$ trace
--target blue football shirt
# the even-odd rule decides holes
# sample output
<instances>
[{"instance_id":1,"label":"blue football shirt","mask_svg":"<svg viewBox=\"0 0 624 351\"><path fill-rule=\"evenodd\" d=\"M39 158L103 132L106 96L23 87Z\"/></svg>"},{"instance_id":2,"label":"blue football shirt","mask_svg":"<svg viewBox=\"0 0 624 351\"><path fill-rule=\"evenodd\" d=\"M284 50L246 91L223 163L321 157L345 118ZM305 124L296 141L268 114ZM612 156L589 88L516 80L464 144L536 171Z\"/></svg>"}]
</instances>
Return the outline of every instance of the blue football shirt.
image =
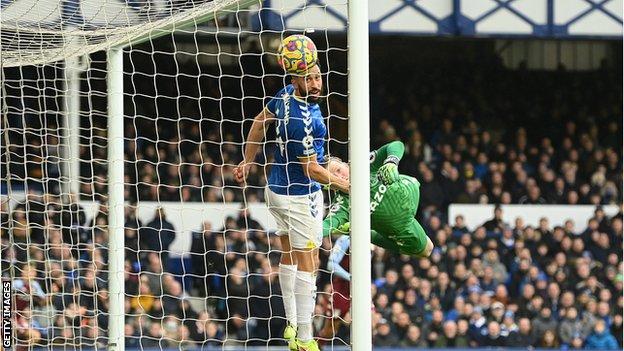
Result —
<instances>
[{"instance_id":1,"label":"blue football shirt","mask_svg":"<svg viewBox=\"0 0 624 351\"><path fill-rule=\"evenodd\" d=\"M269 175L268 184L271 191L283 195L306 195L320 190L320 184L305 175L299 158L315 155L318 162L322 162L324 155L324 140L327 130L318 104L308 102L294 95L294 85L288 85L277 93L265 107L277 117L275 122L277 147L274 154L274 160Z\"/></svg>"}]
</instances>

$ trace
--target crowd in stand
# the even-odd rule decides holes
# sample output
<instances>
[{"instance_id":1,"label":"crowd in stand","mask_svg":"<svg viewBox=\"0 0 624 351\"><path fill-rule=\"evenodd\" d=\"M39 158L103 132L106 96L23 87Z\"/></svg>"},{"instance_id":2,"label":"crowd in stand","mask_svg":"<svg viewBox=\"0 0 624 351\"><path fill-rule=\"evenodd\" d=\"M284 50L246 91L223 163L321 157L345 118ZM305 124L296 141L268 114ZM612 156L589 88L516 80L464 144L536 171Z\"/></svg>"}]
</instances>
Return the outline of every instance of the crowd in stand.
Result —
<instances>
[{"instance_id":1,"label":"crowd in stand","mask_svg":"<svg viewBox=\"0 0 624 351\"><path fill-rule=\"evenodd\" d=\"M450 347L471 346L498 346L607 349L622 348L623 269L622 258L622 211L609 219L599 206L583 231L575 232L572 220L554 228L545 218L535 227L525 224L520 217L513 224L502 221L502 209L497 208L492 219L471 231L459 215L453 225L444 224L438 216L432 214L426 223L426 229L436 246L429 260L393 255L378 247L373 252L374 345L382 346ZM223 228L213 228L207 221L193 235L190 260L183 269L174 267L176 259L168 258L169 246L178 233L162 209L157 209L151 222L143 223L137 218L134 205L126 208L125 236L126 280L126 347L186 347L245 343L249 345L282 344L279 340L285 322L276 270L279 258L277 238L269 233L242 208L238 218L228 217ZM53 345L105 345L108 319L107 236L107 209L102 205L95 216L87 222L84 210L71 199L64 203L55 196L30 194L25 203L2 213L3 267L12 269L16 314L16 334L20 344ZM332 316L332 277L326 266L330 244L327 240L323 245L315 326L319 332ZM348 323L323 342L341 345L349 342Z\"/></svg>"},{"instance_id":2,"label":"crowd in stand","mask_svg":"<svg viewBox=\"0 0 624 351\"><path fill-rule=\"evenodd\" d=\"M559 77L544 77L538 73L524 72L526 85L537 86L550 84L548 90L536 92L517 86L507 104L493 104L486 109L472 100L504 99L478 81L473 82L461 74L454 75L440 72L427 77L425 81L442 81L427 90L414 86L399 90L391 88L386 81L381 81L373 105L373 124L381 132L373 136L374 148L393 140L401 140L407 144L405 159L401 164L401 172L417 177L421 183L421 209L427 212L444 211L449 203L530 204L616 204L622 202L622 146L621 97L616 98L607 82L578 96L565 92L568 86L588 86L595 77L561 73L560 85L551 82ZM127 162L128 197L140 200L215 202L241 200L243 194L231 177L231 168L241 160L241 133L225 132L214 122L181 120L177 125L162 121L137 119L135 128L130 124L126 135L139 135L126 144ZM246 193L254 201L262 198L266 169L256 166L251 172ZM525 101L538 99L537 92L557 102L550 107L527 109ZM453 94L447 94L449 86L459 85L464 81L471 92L460 98ZM514 79L514 73L505 71L495 78L489 77L488 82L495 86ZM274 145L269 143L258 163L270 162ZM84 173L98 173L91 164L85 163ZM152 133L147 132L158 123L168 125ZM338 140L345 139L338 133L328 136ZM470 72L478 77L487 73L476 70ZM89 193L91 187L85 183L83 193ZM603 106L595 107L596 101L602 102ZM547 125L542 125L545 118L550 118Z\"/></svg>"},{"instance_id":3,"label":"crowd in stand","mask_svg":"<svg viewBox=\"0 0 624 351\"><path fill-rule=\"evenodd\" d=\"M372 126L379 131L372 136L374 148L392 140L401 140L407 144L406 160L400 164L402 172L417 177L422 185L421 208L425 211L444 211L449 203L596 204L620 203L622 199L622 88L617 69L607 68L591 72L546 72L505 69L495 56L486 56L474 61L461 57L454 61L429 63L426 69L415 70L400 84L387 77L403 77L403 65L397 64L372 71ZM158 95L147 92L153 89L151 75L132 74L133 89L126 103L125 146L127 198L137 201L196 201L213 202L242 200L243 194L231 177L231 168L242 159L241 145L250 120L285 82L277 75L263 78L235 79L237 75L271 71L275 67L247 56L239 69L237 65L228 77L217 80L201 75L203 86L197 88L195 65L179 66L179 73L189 73L172 80L161 71ZM9 120L8 165L14 186L27 177L32 187L46 185L49 192L58 192L58 184L53 183L60 173L60 137L57 116L29 115ZM90 133L81 136L81 197L90 199L106 192L106 129L105 104L98 100L93 102L93 115L84 127ZM325 79L332 82L324 109L330 128L329 139L344 142L348 137L333 123L346 117L345 100L336 97L346 91L344 85L333 81L335 74L328 74ZM254 201L262 198L266 168L254 167L245 193ZM271 161L274 143L269 142L257 161L261 164ZM155 58L135 53L136 71ZM51 130L47 134L19 133L25 126L36 131ZM345 156L339 145L329 151ZM159 69L166 70L168 61L158 61ZM215 67L202 67L202 73L209 74ZM94 89L101 83L94 78ZM271 127L266 138L273 137Z\"/></svg>"},{"instance_id":4,"label":"crowd in stand","mask_svg":"<svg viewBox=\"0 0 624 351\"><path fill-rule=\"evenodd\" d=\"M487 346L597 348L615 349L622 347L622 213L608 219L599 207L583 232L574 232L571 220L564 226L553 227L543 218L538 227L526 226L520 217L513 223L503 223L501 210L497 209L494 218L472 231L466 229L461 216L456 217L454 226L443 225L437 217L431 217L427 229L437 246L429 260L411 260L406 257L387 257L376 248L374 269L380 278L376 281L376 311L374 320L381 326L388 322L389 328L377 328L375 345L388 345L399 343L412 346L445 347L466 346ZM414 324L401 323L408 320Z\"/></svg>"}]
</instances>

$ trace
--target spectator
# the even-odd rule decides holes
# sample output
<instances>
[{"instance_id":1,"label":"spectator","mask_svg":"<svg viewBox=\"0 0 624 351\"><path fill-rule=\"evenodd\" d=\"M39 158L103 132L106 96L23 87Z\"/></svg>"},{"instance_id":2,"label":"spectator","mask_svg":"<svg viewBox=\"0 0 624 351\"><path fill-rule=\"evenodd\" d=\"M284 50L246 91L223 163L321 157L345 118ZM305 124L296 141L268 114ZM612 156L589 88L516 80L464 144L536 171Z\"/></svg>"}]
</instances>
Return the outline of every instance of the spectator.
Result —
<instances>
[{"instance_id":1,"label":"spectator","mask_svg":"<svg viewBox=\"0 0 624 351\"><path fill-rule=\"evenodd\" d=\"M540 344L539 342L539 347L546 348L558 349L560 346L558 338L556 332L553 330L546 330L541 339Z\"/></svg>"},{"instance_id":2,"label":"spectator","mask_svg":"<svg viewBox=\"0 0 624 351\"><path fill-rule=\"evenodd\" d=\"M462 179L460 178L460 174L457 168L453 167L450 162L445 162L443 168L441 172L441 178L440 183L445 194L445 206L451 203L462 193L464 186Z\"/></svg>"},{"instance_id":3,"label":"spectator","mask_svg":"<svg viewBox=\"0 0 624 351\"><path fill-rule=\"evenodd\" d=\"M463 318L457 321L457 339L461 339L466 341L465 342L469 345L466 346L471 346L471 342L468 332L469 334L469 323L467 319Z\"/></svg>"},{"instance_id":4,"label":"spectator","mask_svg":"<svg viewBox=\"0 0 624 351\"><path fill-rule=\"evenodd\" d=\"M500 332L501 332L499 323L495 321L490 321L487 327L487 334L485 338L483 338L483 346L492 347L500 347L505 346L506 342L505 337L502 336Z\"/></svg>"},{"instance_id":5,"label":"spectator","mask_svg":"<svg viewBox=\"0 0 624 351\"><path fill-rule=\"evenodd\" d=\"M218 327L217 323L213 322L206 322L204 327L200 330L201 336L195 339L199 345L203 347L210 346L221 346L224 339L225 339L224 334Z\"/></svg>"},{"instance_id":6,"label":"spectator","mask_svg":"<svg viewBox=\"0 0 624 351\"><path fill-rule=\"evenodd\" d=\"M128 348L138 348L140 344L140 336L135 330L134 325L130 324L126 324L124 325L125 347Z\"/></svg>"},{"instance_id":7,"label":"spectator","mask_svg":"<svg viewBox=\"0 0 624 351\"><path fill-rule=\"evenodd\" d=\"M385 280L379 288L378 292L385 294L389 299L393 298L397 289L399 288L398 283L398 275L397 271L391 269L386 272Z\"/></svg>"},{"instance_id":8,"label":"spectator","mask_svg":"<svg viewBox=\"0 0 624 351\"><path fill-rule=\"evenodd\" d=\"M455 290L447 272L441 272L438 276L436 287L435 287L433 292L440 300L441 306L443 310L448 311L454 303L455 295L456 297Z\"/></svg>"},{"instance_id":9,"label":"spectator","mask_svg":"<svg viewBox=\"0 0 624 351\"><path fill-rule=\"evenodd\" d=\"M160 342L163 336L162 329L160 323L151 323L148 328L145 332L144 336L140 339L140 343L141 347L146 348L154 348L161 347Z\"/></svg>"},{"instance_id":10,"label":"spectator","mask_svg":"<svg viewBox=\"0 0 624 351\"><path fill-rule=\"evenodd\" d=\"M236 226L239 228L246 230L253 230L251 231L259 230L263 230L262 225L249 214L249 207L242 205L240 211L238 219L237 217Z\"/></svg>"},{"instance_id":11,"label":"spectator","mask_svg":"<svg viewBox=\"0 0 624 351\"><path fill-rule=\"evenodd\" d=\"M498 285L498 281L494 279L494 270L492 266L486 266L483 270L483 276L481 277L480 284L481 288L486 292L491 295L493 295Z\"/></svg>"},{"instance_id":12,"label":"spectator","mask_svg":"<svg viewBox=\"0 0 624 351\"><path fill-rule=\"evenodd\" d=\"M396 332L400 340L404 339L408 331L410 326L410 321L411 323L409 316L406 312L400 312L395 320L393 320ZM399 305L401 305L400 302Z\"/></svg>"},{"instance_id":13,"label":"spectator","mask_svg":"<svg viewBox=\"0 0 624 351\"><path fill-rule=\"evenodd\" d=\"M128 228L132 228L137 229L143 227L143 222L138 218L137 213L137 203L130 203L129 205L125 207L125 227Z\"/></svg>"},{"instance_id":14,"label":"spectator","mask_svg":"<svg viewBox=\"0 0 624 351\"><path fill-rule=\"evenodd\" d=\"M389 304L389 300L387 295L383 293L378 293L375 305L376 310L380 313L383 318L390 318L391 314L391 310Z\"/></svg>"},{"instance_id":15,"label":"spectator","mask_svg":"<svg viewBox=\"0 0 624 351\"><path fill-rule=\"evenodd\" d=\"M408 314L410 320L414 323L422 323L424 315L424 311L423 308L425 307L417 303L417 295L414 289L408 289L405 294L404 302L404 306L405 310ZM420 328L419 333L420 335Z\"/></svg>"},{"instance_id":16,"label":"spectator","mask_svg":"<svg viewBox=\"0 0 624 351\"><path fill-rule=\"evenodd\" d=\"M409 327L407 333L405 337L401 342L401 346L406 347L427 347L427 343L421 338L421 332L418 326L412 324Z\"/></svg>"},{"instance_id":17,"label":"spectator","mask_svg":"<svg viewBox=\"0 0 624 351\"><path fill-rule=\"evenodd\" d=\"M240 314L234 313L228 317L226 330L227 332L226 339L239 340L244 341L249 339L248 331L249 331L248 325L246 320Z\"/></svg>"},{"instance_id":18,"label":"spectator","mask_svg":"<svg viewBox=\"0 0 624 351\"><path fill-rule=\"evenodd\" d=\"M557 321L552 317L552 313L550 308L546 306L547 307L543 307L539 313L539 315L532 320L532 325L534 337L540 337L545 334L547 330L557 330Z\"/></svg>"},{"instance_id":19,"label":"spectator","mask_svg":"<svg viewBox=\"0 0 624 351\"><path fill-rule=\"evenodd\" d=\"M578 317L578 313L576 307L569 307L566 312L564 318L559 326L559 338L563 344L571 345L574 338L577 337L581 337L583 340L587 335L586 326L584 326L582 322Z\"/></svg>"},{"instance_id":20,"label":"spectator","mask_svg":"<svg viewBox=\"0 0 624 351\"><path fill-rule=\"evenodd\" d=\"M17 313L15 319L16 332L15 336L20 344L35 345L41 345L42 337L46 331L32 318L32 312L30 307L26 307Z\"/></svg>"},{"instance_id":21,"label":"spectator","mask_svg":"<svg viewBox=\"0 0 624 351\"><path fill-rule=\"evenodd\" d=\"M434 343L433 346L437 348L454 347L469 347L468 338L464 335L458 335L457 330L457 324L453 321L446 321L443 325L443 331L441 335L437 339Z\"/></svg>"},{"instance_id":22,"label":"spectator","mask_svg":"<svg viewBox=\"0 0 624 351\"><path fill-rule=\"evenodd\" d=\"M275 315L283 315L285 314L280 295L273 293L279 290L279 285L277 277L277 267L271 267L269 260L263 262L263 267L257 271L261 276L262 282L254 286L249 299L249 315L254 318L255 325L251 333L251 337L261 340L276 340L283 335L283 331L286 325L282 319L272 318ZM260 341L264 345L267 343Z\"/></svg>"},{"instance_id":23,"label":"spectator","mask_svg":"<svg viewBox=\"0 0 624 351\"><path fill-rule=\"evenodd\" d=\"M420 197L421 209L428 212L441 210L444 203L445 196L444 192L441 186L434 179L434 175L432 171L427 168L425 168L421 182L420 193Z\"/></svg>"},{"instance_id":24,"label":"spectator","mask_svg":"<svg viewBox=\"0 0 624 351\"><path fill-rule=\"evenodd\" d=\"M32 303L36 305L41 304L46 295L42 287L37 278L37 272L34 266L26 264L21 267L21 277L13 282L12 288L13 288L15 295L15 307L17 311L20 311L30 307Z\"/></svg>"},{"instance_id":25,"label":"spectator","mask_svg":"<svg viewBox=\"0 0 624 351\"><path fill-rule=\"evenodd\" d=\"M475 306L470 316L470 324L468 334L469 332L470 339L474 341L474 346L479 346L485 344L485 339L488 332L487 320L482 313L482 308L479 306Z\"/></svg>"},{"instance_id":26,"label":"spectator","mask_svg":"<svg viewBox=\"0 0 624 351\"><path fill-rule=\"evenodd\" d=\"M505 228L506 224L503 220L503 212L501 207L500 206L496 206L494 210L494 217L491 219L485 222L483 225L487 231L492 232L496 232L501 233Z\"/></svg>"},{"instance_id":27,"label":"spectator","mask_svg":"<svg viewBox=\"0 0 624 351\"><path fill-rule=\"evenodd\" d=\"M519 329L518 325L516 323L515 314L512 310L507 310L503 316L501 327L501 335L507 338L507 342L509 342L509 338L511 334L515 334L518 333Z\"/></svg>"},{"instance_id":28,"label":"spectator","mask_svg":"<svg viewBox=\"0 0 624 351\"><path fill-rule=\"evenodd\" d=\"M493 272L493 277L495 281L499 282L503 282L507 281L508 272L506 266L500 261L498 252L493 249L487 251L485 255L484 262L484 268L491 267Z\"/></svg>"},{"instance_id":29,"label":"spectator","mask_svg":"<svg viewBox=\"0 0 624 351\"><path fill-rule=\"evenodd\" d=\"M152 221L139 231L139 249L143 252L154 252L158 254L161 262L162 262L164 271L168 273L169 263L169 247L176 237L175 229L171 223L167 221L164 209L161 206L156 209L155 215Z\"/></svg>"},{"instance_id":30,"label":"spectator","mask_svg":"<svg viewBox=\"0 0 624 351\"><path fill-rule=\"evenodd\" d=\"M130 301L130 304L133 309L139 311L143 313L152 309L154 302L156 298L151 291L149 284L139 284L139 295L132 297Z\"/></svg>"},{"instance_id":31,"label":"spectator","mask_svg":"<svg viewBox=\"0 0 624 351\"><path fill-rule=\"evenodd\" d=\"M615 337L617 341L621 349L622 347L623 342L622 338L623 336L622 321L623 320L621 314L616 314L614 318L613 323L611 327L611 332Z\"/></svg>"},{"instance_id":32,"label":"spectator","mask_svg":"<svg viewBox=\"0 0 624 351\"><path fill-rule=\"evenodd\" d=\"M212 225L210 221L204 221L200 230L192 232L191 253L191 264L193 272L197 277L195 278L198 287L203 290L203 294L210 295L210 291L206 289L210 284L210 278L207 274L209 269L213 264L209 258L212 254L211 251L215 249L215 234L212 229Z\"/></svg>"},{"instance_id":33,"label":"spectator","mask_svg":"<svg viewBox=\"0 0 624 351\"><path fill-rule=\"evenodd\" d=\"M535 185L533 185L528 187L527 195L523 195L519 200L518 203L522 205L528 205L526 204L535 205L542 205L547 203L547 201L542 197L540 188Z\"/></svg>"},{"instance_id":34,"label":"spectator","mask_svg":"<svg viewBox=\"0 0 624 351\"><path fill-rule=\"evenodd\" d=\"M584 341L581 337L577 336L575 336L569 346L573 349L582 349L583 347Z\"/></svg>"},{"instance_id":35,"label":"spectator","mask_svg":"<svg viewBox=\"0 0 624 351\"><path fill-rule=\"evenodd\" d=\"M373 346L396 346L399 342L399 338L397 334L392 330L390 325L387 320L383 319L379 323L377 332L373 338Z\"/></svg>"},{"instance_id":36,"label":"spectator","mask_svg":"<svg viewBox=\"0 0 624 351\"><path fill-rule=\"evenodd\" d=\"M455 218L455 223L453 227L452 228L454 237L455 236L460 236L463 234L468 233L470 232L466 226L465 224L465 220L464 216L458 214Z\"/></svg>"},{"instance_id":37,"label":"spectator","mask_svg":"<svg viewBox=\"0 0 624 351\"><path fill-rule=\"evenodd\" d=\"M606 327L606 323L602 320L598 320L595 325L593 331L589 336L586 341L585 347L589 349L612 350L619 349L618 344L615 338Z\"/></svg>"},{"instance_id":38,"label":"spectator","mask_svg":"<svg viewBox=\"0 0 624 351\"><path fill-rule=\"evenodd\" d=\"M518 323L518 330L510 333L506 340L506 345L510 347L517 347L528 348L536 346L536 340L535 333L531 329L531 321L527 318L521 318Z\"/></svg>"},{"instance_id":39,"label":"spectator","mask_svg":"<svg viewBox=\"0 0 624 351\"><path fill-rule=\"evenodd\" d=\"M239 268L233 267L229 270L229 273L227 279L227 290L228 294L227 305L227 313L224 317L228 318L233 315L237 315L244 319L247 315L247 300L249 293L249 281L244 277L248 274ZM242 262L241 258L238 262Z\"/></svg>"},{"instance_id":40,"label":"spectator","mask_svg":"<svg viewBox=\"0 0 624 351\"><path fill-rule=\"evenodd\" d=\"M197 342L201 342L210 341L209 333L211 334L210 328L217 325L210 321L215 318L209 314L209 312L204 310L204 311L199 312L196 320L189 320L184 322L189 330L190 338ZM213 345L212 343L208 342L208 345Z\"/></svg>"},{"instance_id":41,"label":"spectator","mask_svg":"<svg viewBox=\"0 0 624 351\"><path fill-rule=\"evenodd\" d=\"M460 315L464 310L465 306L465 301L463 297L461 296L457 296L454 301L454 305L453 309L449 310L446 315L446 320L456 321L459 319Z\"/></svg>"},{"instance_id":42,"label":"spectator","mask_svg":"<svg viewBox=\"0 0 624 351\"><path fill-rule=\"evenodd\" d=\"M434 344L437 339L443 334L443 323L444 321L443 316L443 312L440 310L435 310L432 314L431 321L427 322L423 325L422 332L423 335L430 346Z\"/></svg>"},{"instance_id":43,"label":"spectator","mask_svg":"<svg viewBox=\"0 0 624 351\"><path fill-rule=\"evenodd\" d=\"M161 299L162 303L162 313L165 315L177 316L182 315L183 308L182 307L182 300L188 296L184 292L181 285L176 279L170 278L165 284L164 291L164 295Z\"/></svg>"},{"instance_id":44,"label":"spectator","mask_svg":"<svg viewBox=\"0 0 624 351\"><path fill-rule=\"evenodd\" d=\"M466 203L470 204L470 203L474 204L479 203L479 201L481 194L479 191L479 181L474 179L467 179L465 182L465 190L457 196L454 202L461 203Z\"/></svg>"}]
</instances>

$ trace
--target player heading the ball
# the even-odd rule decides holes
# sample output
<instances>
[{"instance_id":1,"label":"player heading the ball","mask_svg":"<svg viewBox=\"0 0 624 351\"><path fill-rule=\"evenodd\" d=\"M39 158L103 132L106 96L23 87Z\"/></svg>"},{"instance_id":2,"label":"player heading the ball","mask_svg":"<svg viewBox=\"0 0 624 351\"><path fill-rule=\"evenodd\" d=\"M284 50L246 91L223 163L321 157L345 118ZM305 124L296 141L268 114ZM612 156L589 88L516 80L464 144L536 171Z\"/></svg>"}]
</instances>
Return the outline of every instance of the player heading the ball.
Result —
<instances>
[{"instance_id":1,"label":"player heading the ball","mask_svg":"<svg viewBox=\"0 0 624 351\"><path fill-rule=\"evenodd\" d=\"M316 298L316 263L322 238L323 202L322 183L342 192L349 193L349 181L333 175L320 164L324 158L324 141L327 130L318 104L323 90L323 85L320 68L318 63L306 70L305 75L293 75L290 84L278 92L255 118L244 145L244 159L234 170L235 179L242 184L245 180L251 165L263 141L266 130L271 124L275 124L277 147L268 177L265 199L270 212L276 221L282 247L282 254L280 262L279 277L288 324L284 332L290 350L315 351L319 349L312 335L312 317Z\"/></svg>"}]
</instances>

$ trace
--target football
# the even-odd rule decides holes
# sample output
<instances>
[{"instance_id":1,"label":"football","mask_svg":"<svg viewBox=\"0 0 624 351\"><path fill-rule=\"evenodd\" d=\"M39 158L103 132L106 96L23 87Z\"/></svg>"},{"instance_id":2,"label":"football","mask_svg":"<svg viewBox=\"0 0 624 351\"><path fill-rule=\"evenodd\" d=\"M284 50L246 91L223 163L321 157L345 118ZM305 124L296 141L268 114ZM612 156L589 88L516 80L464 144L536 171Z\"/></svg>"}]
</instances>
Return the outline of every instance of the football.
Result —
<instances>
[{"instance_id":1,"label":"football","mask_svg":"<svg viewBox=\"0 0 624 351\"><path fill-rule=\"evenodd\" d=\"M310 38L304 35L292 35L287 37L282 41L278 51L278 62L288 74L304 75L308 70L316 65L318 58L318 54L316 46Z\"/></svg>"}]
</instances>

